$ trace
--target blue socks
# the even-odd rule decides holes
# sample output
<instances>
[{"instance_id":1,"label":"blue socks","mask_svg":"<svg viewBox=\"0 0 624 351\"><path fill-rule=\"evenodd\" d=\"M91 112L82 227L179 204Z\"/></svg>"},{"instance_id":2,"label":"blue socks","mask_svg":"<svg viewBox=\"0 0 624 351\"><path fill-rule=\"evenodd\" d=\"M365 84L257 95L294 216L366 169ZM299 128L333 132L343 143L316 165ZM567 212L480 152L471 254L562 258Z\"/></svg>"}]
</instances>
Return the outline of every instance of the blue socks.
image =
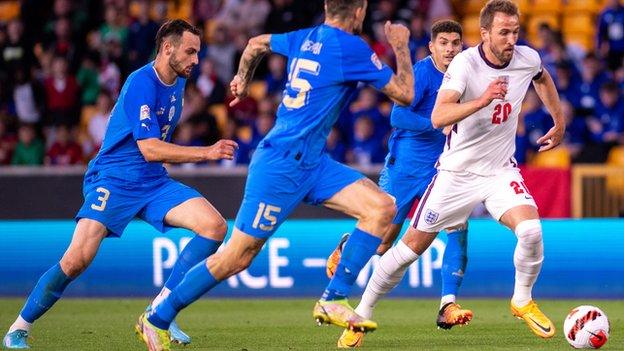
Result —
<instances>
[{"instance_id":1,"label":"blue socks","mask_svg":"<svg viewBox=\"0 0 624 351\"><path fill-rule=\"evenodd\" d=\"M206 258L189 270L182 281L171 291L170 295L157 306L148 317L149 322L161 329L167 330L170 324L175 318L179 311L198 299L204 294L216 286L219 282L211 274L206 265Z\"/></svg>"},{"instance_id":2,"label":"blue socks","mask_svg":"<svg viewBox=\"0 0 624 351\"><path fill-rule=\"evenodd\" d=\"M342 299L347 297L359 273L369 260L375 253L382 240L357 228L355 228L345 245L343 250L341 259L334 276L325 290L321 299L326 301Z\"/></svg>"},{"instance_id":3,"label":"blue socks","mask_svg":"<svg viewBox=\"0 0 624 351\"><path fill-rule=\"evenodd\" d=\"M196 234L187 244L178 258L169 277L164 286L171 291L181 282L188 271L198 263L216 252L222 241L217 241L206 238Z\"/></svg>"},{"instance_id":4,"label":"blue socks","mask_svg":"<svg viewBox=\"0 0 624 351\"><path fill-rule=\"evenodd\" d=\"M73 280L61 270L60 263L57 263L42 275L29 296L20 314L23 319L30 323L32 323L44 314L48 310L49 310L60 297L67 286Z\"/></svg>"},{"instance_id":5,"label":"blue socks","mask_svg":"<svg viewBox=\"0 0 624 351\"><path fill-rule=\"evenodd\" d=\"M442 267L442 296L451 295L456 295L461 284L467 264L467 229L451 232L447 232L448 239L446 248L444 253Z\"/></svg>"}]
</instances>

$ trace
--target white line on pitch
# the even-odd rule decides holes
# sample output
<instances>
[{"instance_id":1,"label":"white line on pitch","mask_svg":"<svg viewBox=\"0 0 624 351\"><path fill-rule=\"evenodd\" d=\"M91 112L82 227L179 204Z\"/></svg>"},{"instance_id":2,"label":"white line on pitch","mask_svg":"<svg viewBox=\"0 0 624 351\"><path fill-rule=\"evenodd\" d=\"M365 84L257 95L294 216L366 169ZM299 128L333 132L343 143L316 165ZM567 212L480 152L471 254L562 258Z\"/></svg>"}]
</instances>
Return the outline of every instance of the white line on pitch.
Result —
<instances>
[{"instance_id":1,"label":"white line on pitch","mask_svg":"<svg viewBox=\"0 0 624 351\"><path fill-rule=\"evenodd\" d=\"M307 258L303 260L303 265L304 267L313 268L325 267L326 263L326 259L322 258Z\"/></svg>"}]
</instances>

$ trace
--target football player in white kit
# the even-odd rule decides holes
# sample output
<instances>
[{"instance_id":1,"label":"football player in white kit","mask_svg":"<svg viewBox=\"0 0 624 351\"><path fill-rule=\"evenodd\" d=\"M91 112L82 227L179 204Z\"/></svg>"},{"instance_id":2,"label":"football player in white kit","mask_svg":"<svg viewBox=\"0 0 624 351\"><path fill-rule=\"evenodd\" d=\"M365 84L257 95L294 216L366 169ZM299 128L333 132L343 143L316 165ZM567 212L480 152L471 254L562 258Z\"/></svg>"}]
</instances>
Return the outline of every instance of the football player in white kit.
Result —
<instances>
[{"instance_id":1,"label":"football player in white kit","mask_svg":"<svg viewBox=\"0 0 624 351\"><path fill-rule=\"evenodd\" d=\"M541 144L540 152L552 149L560 143L564 134L565 124L557 91L550 75L541 65L541 59L536 51L526 46L516 46L520 26L518 7L510 0L490 0L481 11L480 22L482 43L457 55L450 64L440 88L432 115L432 123L435 128L444 128L448 132L445 148L438 162L438 174L433 178L414 215L410 227L400 242L382 256L369 282L356 312L369 319L378 300L399 283L406 270L431 244L439 231L464 224L477 204L484 203L493 218L514 231L518 240L513 259L516 270L514 292L511 302L511 313L524 321L534 333L543 338L551 338L555 333L555 326L540 310L531 297L531 292L540 270L543 259L542 231L536 204L525 184L513 156L515 149L515 138L521 104L531 82L553 118L555 126L537 141Z\"/></svg>"}]
</instances>

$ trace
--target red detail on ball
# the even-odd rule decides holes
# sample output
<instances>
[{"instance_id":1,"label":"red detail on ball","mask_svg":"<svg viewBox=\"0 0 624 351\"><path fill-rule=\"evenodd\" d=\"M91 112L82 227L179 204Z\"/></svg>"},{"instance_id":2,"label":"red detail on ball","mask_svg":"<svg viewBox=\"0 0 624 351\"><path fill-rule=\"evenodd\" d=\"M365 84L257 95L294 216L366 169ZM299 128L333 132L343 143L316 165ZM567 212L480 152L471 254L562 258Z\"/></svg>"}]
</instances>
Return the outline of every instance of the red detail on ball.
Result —
<instances>
[{"instance_id":1,"label":"red detail on ball","mask_svg":"<svg viewBox=\"0 0 624 351\"><path fill-rule=\"evenodd\" d=\"M597 349L603 346L607 341L607 336L604 331L600 330L589 338L589 342L591 346Z\"/></svg>"}]
</instances>

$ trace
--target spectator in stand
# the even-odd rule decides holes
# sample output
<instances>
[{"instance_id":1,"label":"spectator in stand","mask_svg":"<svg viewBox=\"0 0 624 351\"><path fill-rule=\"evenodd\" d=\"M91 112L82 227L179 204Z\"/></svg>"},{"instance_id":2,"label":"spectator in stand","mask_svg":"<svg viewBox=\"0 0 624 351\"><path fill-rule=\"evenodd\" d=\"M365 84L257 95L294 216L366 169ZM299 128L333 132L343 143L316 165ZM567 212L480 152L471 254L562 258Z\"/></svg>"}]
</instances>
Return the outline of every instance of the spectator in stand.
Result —
<instances>
[{"instance_id":1,"label":"spectator in stand","mask_svg":"<svg viewBox=\"0 0 624 351\"><path fill-rule=\"evenodd\" d=\"M199 88L195 85L189 84L185 90L185 103L180 119L181 122L189 122L193 127L194 132L193 134L195 139L199 140L204 145L211 145L219 140L220 135L215 117L207 112L207 101L203 96Z\"/></svg>"},{"instance_id":2,"label":"spectator in stand","mask_svg":"<svg viewBox=\"0 0 624 351\"><path fill-rule=\"evenodd\" d=\"M603 70L602 64L594 54L590 53L585 58L583 61L581 75L582 80L580 85L581 97L580 101L581 107L592 111L596 107L596 103L599 101L600 89L603 84L609 80L609 74Z\"/></svg>"},{"instance_id":3,"label":"spectator in stand","mask_svg":"<svg viewBox=\"0 0 624 351\"><path fill-rule=\"evenodd\" d=\"M81 164L83 163L83 159L82 150L79 144L74 141L67 126L61 125L56 130L56 137L55 141L50 148L47 153L44 160L44 165L54 165L63 166Z\"/></svg>"},{"instance_id":4,"label":"spectator in stand","mask_svg":"<svg viewBox=\"0 0 624 351\"><path fill-rule=\"evenodd\" d=\"M7 165L11 163L13 152L16 146L17 139L14 135L9 133L7 129L7 124L3 118L0 118L0 165Z\"/></svg>"},{"instance_id":5,"label":"spectator in stand","mask_svg":"<svg viewBox=\"0 0 624 351\"><path fill-rule=\"evenodd\" d=\"M139 9L138 14L138 18L131 23L128 34L128 66L129 71L133 71L139 68L149 62L155 50L155 37L160 25L154 21L150 19L149 0L140 0L138 3Z\"/></svg>"},{"instance_id":6,"label":"spectator in stand","mask_svg":"<svg viewBox=\"0 0 624 351\"><path fill-rule=\"evenodd\" d=\"M341 133L336 127L332 127L327 139L326 144L326 150L333 159L344 164L346 160L346 149L345 144L342 140Z\"/></svg>"},{"instance_id":7,"label":"spectator in stand","mask_svg":"<svg viewBox=\"0 0 624 351\"><path fill-rule=\"evenodd\" d=\"M97 110L95 114L89 119L87 126L87 139L83 147L84 155L88 155L90 160L99 150L102 144L106 131L111 113L114 103L110 94L105 91L101 91L98 97L96 106Z\"/></svg>"},{"instance_id":8,"label":"spectator in stand","mask_svg":"<svg viewBox=\"0 0 624 351\"><path fill-rule=\"evenodd\" d=\"M224 129L222 138L235 141L238 145L238 149L237 149L233 160L221 160L220 163L222 166L227 168L232 167L236 165L244 165L249 164L251 158L251 154L253 150L251 143L251 139L246 137L242 138L239 136L242 134L240 129L237 125L236 121L230 118L227 121Z\"/></svg>"},{"instance_id":9,"label":"spectator in stand","mask_svg":"<svg viewBox=\"0 0 624 351\"><path fill-rule=\"evenodd\" d=\"M222 82L229 82L233 76L234 62L234 57L237 50L230 39L227 27L223 25L217 25L214 31L213 42L208 47L208 58L213 62L215 69L217 75Z\"/></svg>"},{"instance_id":10,"label":"spectator in stand","mask_svg":"<svg viewBox=\"0 0 624 351\"><path fill-rule=\"evenodd\" d=\"M194 20L193 22L199 26L204 27L207 21L213 19L218 13L220 9L221 5L221 0L193 0L193 7L192 16Z\"/></svg>"},{"instance_id":11,"label":"spectator in stand","mask_svg":"<svg viewBox=\"0 0 624 351\"><path fill-rule=\"evenodd\" d=\"M43 92L38 82L31 80L29 76L30 73L26 67L19 67L14 71L15 81L15 86L13 90L13 100L15 107L15 111L20 123L35 124L40 123L41 114L40 112L43 106Z\"/></svg>"},{"instance_id":12,"label":"spectator in stand","mask_svg":"<svg viewBox=\"0 0 624 351\"><path fill-rule=\"evenodd\" d=\"M580 116L575 116L573 106L566 99L561 99L561 107L566 120L566 132L564 136L563 145L569 152L574 162L575 162L589 138L586 121L584 117Z\"/></svg>"},{"instance_id":13,"label":"spectator in stand","mask_svg":"<svg viewBox=\"0 0 624 351\"><path fill-rule=\"evenodd\" d=\"M100 92L100 86L98 78L99 56L98 52L91 52L83 57L81 65L77 73L76 78L81 90L81 105L91 105L95 104Z\"/></svg>"},{"instance_id":14,"label":"spectator in stand","mask_svg":"<svg viewBox=\"0 0 624 351\"><path fill-rule=\"evenodd\" d=\"M520 121L516 138L518 146L516 154L518 162L522 164L526 158L537 152L540 146L537 141L542 136L553 126L551 117L545 110L535 91L532 88L527 91L519 117Z\"/></svg>"},{"instance_id":15,"label":"spectator in stand","mask_svg":"<svg viewBox=\"0 0 624 351\"><path fill-rule=\"evenodd\" d=\"M615 70L623 65L624 51L624 7L619 0L608 0L607 6L600 15L598 19L598 49L602 57L606 58L609 69Z\"/></svg>"},{"instance_id":16,"label":"spectator in stand","mask_svg":"<svg viewBox=\"0 0 624 351\"><path fill-rule=\"evenodd\" d=\"M413 63L427 56L429 53L428 45L431 40L430 35L427 31L426 26L426 19L422 13L417 13L413 15L410 24L410 31L411 33L409 43L409 48Z\"/></svg>"},{"instance_id":17,"label":"spectator in stand","mask_svg":"<svg viewBox=\"0 0 624 351\"><path fill-rule=\"evenodd\" d=\"M608 150L612 146L622 141L624 129L624 102L621 98L621 94L617 85L614 81L608 81L600 88L600 99L595 109L594 115L588 119L588 124L592 140L597 143L604 143Z\"/></svg>"},{"instance_id":18,"label":"spectator in stand","mask_svg":"<svg viewBox=\"0 0 624 351\"><path fill-rule=\"evenodd\" d=\"M239 31L247 33L251 36L255 36L262 33L262 28L271 9L270 4L265 0L225 0L216 20L227 27L230 32Z\"/></svg>"},{"instance_id":19,"label":"spectator in stand","mask_svg":"<svg viewBox=\"0 0 624 351\"><path fill-rule=\"evenodd\" d=\"M120 43L123 48L127 47L129 32L125 15L115 4L108 4L105 9L105 23L100 27L99 32L102 42L114 41Z\"/></svg>"},{"instance_id":20,"label":"spectator in stand","mask_svg":"<svg viewBox=\"0 0 624 351\"><path fill-rule=\"evenodd\" d=\"M293 4L294 0L272 0L273 5L265 23L264 33L282 33L300 29L303 27L304 20L301 18L301 14L297 13Z\"/></svg>"},{"instance_id":21,"label":"spectator in stand","mask_svg":"<svg viewBox=\"0 0 624 351\"><path fill-rule=\"evenodd\" d=\"M18 130L18 141L13 154L11 164L14 165L42 165L45 151L44 148L44 144L40 139L36 137L36 133L33 125L27 124L22 124Z\"/></svg>"},{"instance_id":22,"label":"spectator in stand","mask_svg":"<svg viewBox=\"0 0 624 351\"><path fill-rule=\"evenodd\" d=\"M200 74L197 79L196 84L197 87L206 101L208 106L215 104L223 103L226 93L226 88L224 83L219 78L214 69L213 62L208 58L206 58L201 61L200 68Z\"/></svg>"},{"instance_id":23,"label":"spectator in stand","mask_svg":"<svg viewBox=\"0 0 624 351\"><path fill-rule=\"evenodd\" d=\"M276 99L280 99L286 83L287 82L286 61L285 57L277 54L272 54L268 60L268 66L269 72L266 77L265 80L267 87L267 94L271 96L275 96Z\"/></svg>"},{"instance_id":24,"label":"spectator in stand","mask_svg":"<svg viewBox=\"0 0 624 351\"><path fill-rule=\"evenodd\" d=\"M384 161L385 151L379 139L374 136L375 128L373 119L366 115L362 115L356 119L354 127L354 139L352 149L347 158L348 162L360 166L369 166L374 163L380 163Z\"/></svg>"},{"instance_id":25,"label":"spectator in stand","mask_svg":"<svg viewBox=\"0 0 624 351\"><path fill-rule=\"evenodd\" d=\"M52 60L51 71L51 76L44 80L44 85L47 115L46 116L47 120L43 122L48 126L61 124L71 126L76 125L78 121L78 114L80 91L76 80L74 76L68 73L68 62L64 57L58 56Z\"/></svg>"},{"instance_id":26,"label":"spectator in stand","mask_svg":"<svg viewBox=\"0 0 624 351\"><path fill-rule=\"evenodd\" d=\"M582 94L580 88L580 83L579 79L575 79L575 76L573 72L574 67L569 62L561 62L556 65L555 74L557 78L555 82L560 97L564 98L571 103L575 110L582 108L581 102Z\"/></svg>"},{"instance_id":27,"label":"spectator in stand","mask_svg":"<svg viewBox=\"0 0 624 351\"><path fill-rule=\"evenodd\" d=\"M79 53L77 48L76 41L72 38L71 23L67 17L59 17L54 23L54 35L51 41L47 45L47 51L49 51L55 56L60 56L65 58L72 66L77 63Z\"/></svg>"},{"instance_id":28,"label":"spectator in stand","mask_svg":"<svg viewBox=\"0 0 624 351\"><path fill-rule=\"evenodd\" d=\"M33 59L33 54L31 48L27 43L25 38L23 36L23 25L21 21L16 18L8 23L6 31L6 37L4 45L0 42L0 71L4 71L8 83L10 84L15 79L14 74L18 68L27 69L32 65Z\"/></svg>"},{"instance_id":29,"label":"spectator in stand","mask_svg":"<svg viewBox=\"0 0 624 351\"><path fill-rule=\"evenodd\" d=\"M104 45L106 47L103 51L99 68L98 79L101 90L104 90L108 92L116 99L120 90L121 82L122 69L119 63L115 58L121 54L121 44L114 39L112 39Z\"/></svg>"},{"instance_id":30,"label":"spectator in stand","mask_svg":"<svg viewBox=\"0 0 624 351\"><path fill-rule=\"evenodd\" d=\"M351 106L351 111L353 118L353 122L354 126L357 119L362 116L366 116L372 120L374 130L373 131L373 136L381 142L390 130L390 125L388 116L384 116L380 111L377 91L370 87L365 87L361 89L357 99Z\"/></svg>"},{"instance_id":31,"label":"spectator in stand","mask_svg":"<svg viewBox=\"0 0 624 351\"><path fill-rule=\"evenodd\" d=\"M255 150L259 144L262 139L266 136L274 125L275 119L274 114L264 113L260 113L256 119L254 124L252 141L251 144L252 149Z\"/></svg>"}]
</instances>

